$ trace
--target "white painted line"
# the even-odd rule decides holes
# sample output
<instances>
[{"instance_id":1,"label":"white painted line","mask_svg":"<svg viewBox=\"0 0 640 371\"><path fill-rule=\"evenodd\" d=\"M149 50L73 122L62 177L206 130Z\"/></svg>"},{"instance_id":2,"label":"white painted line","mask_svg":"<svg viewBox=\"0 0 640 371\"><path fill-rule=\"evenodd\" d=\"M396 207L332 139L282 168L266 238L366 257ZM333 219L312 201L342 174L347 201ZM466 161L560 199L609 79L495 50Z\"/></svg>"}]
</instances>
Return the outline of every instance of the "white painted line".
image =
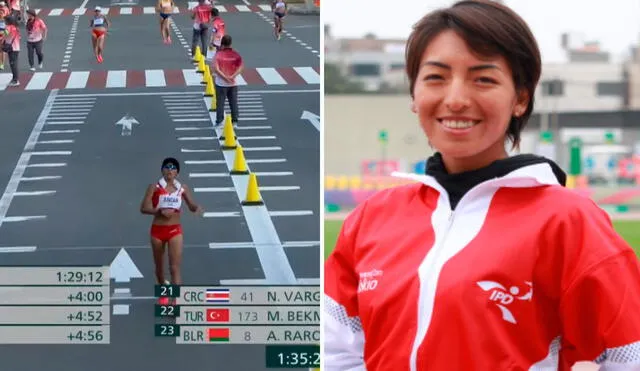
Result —
<instances>
[{"instance_id":1,"label":"white painted line","mask_svg":"<svg viewBox=\"0 0 640 371\"><path fill-rule=\"evenodd\" d=\"M122 70L109 70L107 74L106 87L109 88L122 88L126 87L126 71Z\"/></svg>"},{"instance_id":2,"label":"white painted line","mask_svg":"<svg viewBox=\"0 0 640 371\"><path fill-rule=\"evenodd\" d=\"M6 253L25 252L32 252L36 250L38 248L35 246L13 246L11 247L0 247L0 253Z\"/></svg>"},{"instance_id":3,"label":"white painted line","mask_svg":"<svg viewBox=\"0 0 640 371\"><path fill-rule=\"evenodd\" d=\"M256 70L265 82L266 84L271 85L286 85L287 83L277 71L275 68L256 68Z\"/></svg>"},{"instance_id":4,"label":"white painted line","mask_svg":"<svg viewBox=\"0 0 640 371\"><path fill-rule=\"evenodd\" d=\"M35 151L30 153L32 154L30 155L70 155L73 153L70 151Z\"/></svg>"},{"instance_id":5,"label":"white painted line","mask_svg":"<svg viewBox=\"0 0 640 371\"><path fill-rule=\"evenodd\" d=\"M265 117L254 117L256 118L248 117L244 117L239 120L241 121L265 121L268 119Z\"/></svg>"},{"instance_id":6,"label":"white painted line","mask_svg":"<svg viewBox=\"0 0 640 371\"><path fill-rule=\"evenodd\" d=\"M202 79L195 69L183 69L183 75L185 82L186 86L201 86L200 81L201 83Z\"/></svg>"},{"instance_id":7,"label":"white painted line","mask_svg":"<svg viewBox=\"0 0 640 371\"><path fill-rule=\"evenodd\" d=\"M268 125L263 125L265 126L239 126L233 130L262 130L273 129L272 127Z\"/></svg>"},{"instance_id":8,"label":"white painted line","mask_svg":"<svg viewBox=\"0 0 640 371\"><path fill-rule=\"evenodd\" d=\"M228 177L231 175L227 172L223 173L189 173L189 177L192 178L203 178L222 177Z\"/></svg>"},{"instance_id":9,"label":"white painted line","mask_svg":"<svg viewBox=\"0 0 640 371\"><path fill-rule=\"evenodd\" d=\"M172 121L177 122L202 122L209 121L209 118L203 119L195 118L190 118L188 119L172 119Z\"/></svg>"},{"instance_id":10,"label":"white painted line","mask_svg":"<svg viewBox=\"0 0 640 371\"><path fill-rule=\"evenodd\" d=\"M243 151L246 152L265 151L276 151L283 150L281 149L283 148L275 146L277 147L243 147Z\"/></svg>"},{"instance_id":11,"label":"white painted line","mask_svg":"<svg viewBox=\"0 0 640 371\"><path fill-rule=\"evenodd\" d=\"M143 10L143 14L154 14L156 11L154 7L144 7Z\"/></svg>"},{"instance_id":12,"label":"white painted line","mask_svg":"<svg viewBox=\"0 0 640 371\"><path fill-rule=\"evenodd\" d=\"M174 113L170 112L170 117L173 118L175 117L178 118L182 117L201 118L205 119L208 118L208 115L205 116L205 113L186 113L183 111L179 112Z\"/></svg>"},{"instance_id":13,"label":"white painted line","mask_svg":"<svg viewBox=\"0 0 640 371\"><path fill-rule=\"evenodd\" d=\"M133 8L129 7L121 7L120 10L120 14L127 15L132 15L133 12Z\"/></svg>"},{"instance_id":14,"label":"white painted line","mask_svg":"<svg viewBox=\"0 0 640 371\"><path fill-rule=\"evenodd\" d=\"M78 133L81 131L77 129L70 129L68 130L46 130L41 132L41 134L63 134Z\"/></svg>"},{"instance_id":15,"label":"white painted line","mask_svg":"<svg viewBox=\"0 0 640 371\"><path fill-rule=\"evenodd\" d=\"M38 141L38 144L65 144L72 143L75 141L71 139L72 140L52 140Z\"/></svg>"},{"instance_id":16,"label":"white painted line","mask_svg":"<svg viewBox=\"0 0 640 371\"><path fill-rule=\"evenodd\" d=\"M0 226L2 225L14 196L16 195L20 180L23 176L32 154L28 151L32 151L44 126L45 122L54 101L57 95L58 90L52 90L49 95L25 145L21 154L4 191L0 199Z\"/></svg>"},{"instance_id":17,"label":"white painted line","mask_svg":"<svg viewBox=\"0 0 640 371\"><path fill-rule=\"evenodd\" d=\"M275 216L273 217L280 216L304 216L313 215L313 212L309 210L305 210L307 211L271 211L269 212L270 216Z\"/></svg>"},{"instance_id":18,"label":"white painted line","mask_svg":"<svg viewBox=\"0 0 640 371\"><path fill-rule=\"evenodd\" d=\"M217 150L209 149L187 149L181 148L181 152L184 153L203 153L218 152Z\"/></svg>"},{"instance_id":19,"label":"white painted line","mask_svg":"<svg viewBox=\"0 0 640 371\"><path fill-rule=\"evenodd\" d=\"M175 130L178 131L194 131L209 130L213 130L213 127L209 126L205 126L207 127L176 127Z\"/></svg>"},{"instance_id":20,"label":"white painted line","mask_svg":"<svg viewBox=\"0 0 640 371\"><path fill-rule=\"evenodd\" d=\"M70 73L66 86L67 89L81 89L86 87L89 76L89 71L75 71Z\"/></svg>"},{"instance_id":21,"label":"white painted line","mask_svg":"<svg viewBox=\"0 0 640 371\"><path fill-rule=\"evenodd\" d=\"M27 167L42 168L63 167L68 165L65 163L39 163L37 164L31 164L27 165Z\"/></svg>"},{"instance_id":22,"label":"white painted line","mask_svg":"<svg viewBox=\"0 0 640 371\"><path fill-rule=\"evenodd\" d=\"M280 172L255 172L254 170L254 172L258 177L267 176L289 176L293 175L293 172L286 171Z\"/></svg>"},{"instance_id":23,"label":"white painted line","mask_svg":"<svg viewBox=\"0 0 640 371\"><path fill-rule=\"evenodd\" d=\"M73 15L78 15L76 16L84 15L86 13L86 9L83 7L75 9L74 10L72 14Z\"/></svg>"},{"instance_id":24,"label":"white painted line","mask_svg":"<svg viewBox=\"0 0 640 371\"><path fill-rule=\"evenodd\" d=\"M261 140L276 139L276 137L274 136L250 136L240 137L239 135L238 140Z\"/></svg>"},{"instance_id":25,"label":"white painted line","mask_svg":"<svg viewBox=\"0 0 640 371\"><path fill-rule=\"evenodd\" d=\"M240 212L205 212L202 217L208 218L227 217L238 217L241 215Z\"/></svg>"},{"instance_id":26,"label":"white painted line","mask_svg":"<svg viewBox=\"0 0 640 371\"><path fill-rule=\"evenodd\" d=\"M32 77L27 85L26 84L25 90L44 90L47 86L50 79L52 75L52 72L37 72L32 75Z\"/></svg>"},{"instance_id":27,"label":"white painted line","mask_svg":"<svg viewBox=\"0 0 640 371\"><path fill-rule=\"evenodd\" d=\"M83 108L75 108L70 107L66 108L56 108L52 109L51 114L60 115L58 114L71 113L78 114L78 113L86 115L91 111L91 109Z\"/></svg>"},{"instance_id":28,"label":"white painted line","mask_svg":"<svg viewBox=\"0 0 640 371\"><path fill-rule=\"evenodd\" d=\"M251 10L248 6L244 5L235 5L238 11L243 12L250 12Z\"/></svg>"},{"instance_id":29,"label":"white painted line","mask_svg":"<svg viewBox=\"0 0 640 371\"><path fill-rule=\"evenodd\" d=\"M213 243L209 243L209 249L224 249L247 248L254 248L256 245L252 242L217 242ZM320 246L320 241L289 241L285 242L281 242L283 247L311 247Z\"/></svg>"},{"instance_id":30,"label":"white painted line","mask_svg":"<svg viewBox=\"0 0 640 371\"><path fill-rule=\"evenodd\" d=\"M37 177L23 177L19 180L22 182L36 181L43 180L51 180L60 179L63 177L61 176L41 176Z\"/></svg>"},{"instance_id":31,"label":"white painted line","mask_svg":"<svg viewBox=\"0 0 640 371\"><path fill-rule=\"evenodd\" d=\"M297 280L297 284L302 285L320 285L320 278L298 278ZM309 370L313 370L315 369L311 369Z\"/></svg>"},{"instance_id":32,"label":"white painted line","mask_svg":"<svg viewBox=\"0 0 640 371\"><path fill-rule=\"evenodd\" d=\"M218 138L216 137L178 137L178 140L181 141L192 141L209 140L214 140Z\"/></svg>"},{"instance_id":33,"label":"white painted line","mask_svg":"<svg viewBox=\"0 0 640 371\"><path fill-rule=\"evenodd\" d=\"M82 121L50 121L50 120L45 124L48 125L80 125L85 123Z\"/></svg>"},{"instance_id":34,"label":"white painted line","mask_svg":"<svg viewBox=\"0 0 640 371\"><path fill-rule=\"evenodd\" d=\"M223 160L184 160L185 164L189 165L208 164L223 164L227 163Z\"/></svg>"},{"instance_id":35,"label":"white painted line","mask_svg":"<svg viewBox=\"0 0 640 371\"><path fill-rule=\"evenodd\" d=\"M15 191L14 196L34 196L49 195L54 194L57 192L54 190L48 190L46 191L40 191L20 192L16 192Z\"/></svg>"},{"instance_id":36,"label":"white painted line","mask_svg":"<svg viewBox=\"0 0 640 371\"><path fill-rule=\"evenodd\" d=\"M248 85L246 81L241 74L239 75L237 75L235 80L237 85L240 86Z\"/></svg>"},{"instance_id":37,"label":"white painted line","mask_svg":"<svg viewBox=\"0 0 640 371\"><path fill-rule=\"evenodd\" d=\"M205 193L203 192L210 193L227 192L231 192L235 191L235 187L195 187L193 192L200 193ZM228 173L227 176L229 176Z\"/></svg>"},{"instance_id":38,"label":"white painted line","mask_svg":"<svg viewBox=\"0 0 640 371\"><path fill-rule=\"evenodd\" d=\"M131 92L109 93L88 93L66 94L64 95L68 97L93 97L116 96L155 96L159 95L163 96L170 95L185 96L194 94L193 92L175 91L173 92ZM239 100L246 94L256 93L265 94L276 94L309 93L320 93L321 89L303 89L299 90L265 90L243 91L239 91ZM197 80L197 85L201 87L200 83L201 79L198 75ZM210 101L211 97L206 99Z\"/></svg>"},{"instance_id":39,"label":"white painted line","mask_svg":"<svg viewBox=\"0 0 640 371\"><path fill-rule=\"evenodd\" d=\"M1 220L0 219L0 223L5 222L20 222L32 220L39 220L46 219L46 215L42 215L38 216L18 216L6 217Z\"/></svg>"},{"instance_id":40,"label":"white painted line","mask_svg":"<svg viewBox=\"0 0 640 371\"><path fill-rule=\"evenodd\" d=\"M283 191L298 190L301 188L298 186L261 186L260 189L260 191Z\"/></svg>"},{"instance_id":41,"label":"white painted line","mask_svg":"<svg viewBox=\"0 0 640 371\"><path fill-rule=\"evenodd\" d=\"M129 315L129 307L131 306L124 304L116 304L114 305L113 306L113 310L112 314L115 315Z\"/></svg>"},{"instance_id":42,"label":"white painted line","mask_svg":"<svg viewBox=\"0 0 640 371\"><path fill-rule=\"evenodd\" d=\"M164 72L165 71L156 69L154 70L145 70L145 74L146 84L147 87L162 87L166 86L166 82Z\"/></svg>"},{"instance_id":43,"label":"white painted line","mask_svg":"<svg viewBox=\"0 0 640 371\"><path fill-rule=\"evenodd\" d=\"M63 14L64 9L56 8L51 10L48 15L51 16L59 16Z\"/></svg>"},{"instance_id":44,"label":"white painted line","mask_svg":"<svg viewBox=\"0 0 640 371\"><path fill-rule=\"evenodd\" d=\"M87 115L87 113L81 112L52 112L49 114L49 118L59 118L67 116L82 116L86 117ZM77 117L69 117L72 118L79 118Z\"/></svg>"},{"instance_id":45,"label":"white painted line","mask_svg":"<svg viewBox=\"0 0 640 371\"><path fill-rule=\"evenodd\" d=\"M246 162L249 163L282 163L288 161L285 159L247 159Z\"/></svg>"},{"instance_id":46,"label":"white painted line","mask_svg":"<svg viewBox=\"0 0 640 371\"><path fill-rule=\"evenodd\" d=\"M260 4L259 3L259 8L263 11L271 11L271 7L270 5Z\"/></svg>"},{"instance_id":47,"label":"white painted line","mask_svg":"<svg viewBox=\"0 0 640 371\"><path fill-rule=\"evenodd\" d=\"M306 83L311 84L319 84L320 82L320 77L319 75L313 68L309 67L294 67L294 70L304 79Z\"/></svg>"}]
</instances>

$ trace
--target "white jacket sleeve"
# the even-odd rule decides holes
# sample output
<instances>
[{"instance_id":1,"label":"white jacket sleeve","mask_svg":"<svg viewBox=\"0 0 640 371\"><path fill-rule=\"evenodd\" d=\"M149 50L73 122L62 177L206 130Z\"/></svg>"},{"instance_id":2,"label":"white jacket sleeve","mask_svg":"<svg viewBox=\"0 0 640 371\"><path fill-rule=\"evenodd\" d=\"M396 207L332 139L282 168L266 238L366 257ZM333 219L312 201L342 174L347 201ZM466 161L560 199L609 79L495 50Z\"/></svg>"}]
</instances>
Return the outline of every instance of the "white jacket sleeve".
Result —
<instances>
[{"instance_id":1,"label":"white jacket sleeve","mask_svg":"<svg viewBox=\"0 0 640 371\"><path fill-rule=\"evenodd\" d=\"M324 346L322 357L322 371L365 371L364 349L365 339L363 328L359 315L358 294L359 275L354 271L357 264L354 258L357 243L356 238L363 207L361 205L346 218L339 235L334 250L325 262L324 277L323 326L322 341Z\"/></svg>"},{"instance_id":2,"label":"white jacket sleeve","mask_svg":"<svg viewBox=\"0 0 640 371\"><path fill-rule=\"evenodd\" d=\"M323 370L330 371L366 371L363 358L364 340L364 334L358 317L349 317L344 307L338 303L326 294L324 298L323 329L323 343L324 347L323 358Z\"/></svg>"}]
</instances>

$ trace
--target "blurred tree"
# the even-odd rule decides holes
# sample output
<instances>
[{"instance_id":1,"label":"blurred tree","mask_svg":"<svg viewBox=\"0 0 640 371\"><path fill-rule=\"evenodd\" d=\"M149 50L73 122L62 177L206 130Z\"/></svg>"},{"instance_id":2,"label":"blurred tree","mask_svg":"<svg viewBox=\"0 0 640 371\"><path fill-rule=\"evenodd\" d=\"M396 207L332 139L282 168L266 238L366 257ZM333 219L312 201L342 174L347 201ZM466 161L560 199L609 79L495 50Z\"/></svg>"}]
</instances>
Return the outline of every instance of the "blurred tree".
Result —
<instances>
[{"instance_id":1,"label":"blurred tree","mask_svg":"<svg viewBox=\"0 0 640 371\"><path fill-rule=\"evenodd\" d=\"M324 84L325 94L360 94L365 92L363 86L359 83L351 81L345 76L341 72L337 66L329 63L325 63L324 74L325 86Z\"/></svg>"}]
</instances>

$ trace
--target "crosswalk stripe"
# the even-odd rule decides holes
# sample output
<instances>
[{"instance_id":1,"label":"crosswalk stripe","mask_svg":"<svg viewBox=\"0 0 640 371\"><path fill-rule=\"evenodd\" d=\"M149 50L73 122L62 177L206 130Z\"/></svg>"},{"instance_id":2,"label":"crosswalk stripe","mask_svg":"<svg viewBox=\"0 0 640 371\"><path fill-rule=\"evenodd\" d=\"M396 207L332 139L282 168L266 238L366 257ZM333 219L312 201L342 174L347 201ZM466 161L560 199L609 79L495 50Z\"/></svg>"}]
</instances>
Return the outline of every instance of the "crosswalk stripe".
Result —
<instances>
[{"instance_id":1,"label":"crosswalk stripe","mask_svg":"<svg viewBox=\"0 0 640 371\"><path fill-rule=\"evenodd\" d=\"M166 86L166 82L164 72L163 70L145 70L145 78L147 83L146 86L151 87L162 87Z\"/></svg>"},{"instance_id":2,"label":"crosswalk stripe","mask_svg":"<svg viewBox=\"0 0 640 371\"><path fill-rule=\"evenodd\" d=\"M103 8L103 14L112 16L123 15L152 15L156 14L155 7L143 6L133 6L127 5L122 7L116 6L109 8ZM94 12L92 8L35 8L36 14L41 17L52 16L72 16L90 15ZM240 4L238 5L217 5L216 8L223 13L228 12L230 13L241 12L245 13L250 12L271 12L271 6L263 4L249 6ZM193 6L197 5L197 2L190 2L188 7L174 7L174 14L185 14L190 12Z\"/></svg>"},{"instance_id":3,"label":"crosswalk stripe","mask_svg":"<svg viewBox=\"0 0 640 371\"><path fill-rule=\"evenodd\" d=\"M106 87L109 88L122 88L126 87L126 71L108 71L107 76Z\"/></svg>"},{"instance_id":4,"label":"crosswalk stripe","mask_svg":"<svg viewBox=\"0 0 640 371\"><path fill-rule=\"evenodd\" d=\"M256 68L257 71L265 82L266 84L271 85L283 85L288 83L278 74L274 68Z\"/></svg>"},{"instance_id":5,"label":"crosswalk stripe","mask_svg":"<svg viewBox=\"0 0 640 371\"><path fill-rule=\"evenodd\" d=\"M294 69L304 80L306 82L309 84L318 84L320 83L319 74L318 74L310 67L294 67Z\"/></svg>"},{"instance_id":6,"label":"crosswalk stripe","mask_svg":"<svg viewBox=\"0 0 640 371\"><path fill-rule=\"evenodd\" d=\"M66 86L67 89L71 89L76 88L80 89L86 87L89 76L89 71L73 71L69 76Z\"/></svg>"},{"instance_id":7,"label":"crosswalk stripe","mask_svg":"<svg viewBox=\"0 0 640 371\"><path fill-rule=\"evenodd\" d=\"M20 75L20 86L14 87L7 87L12 77L11 73L0 73L0 91L7 90L38 90L61 89L86 89L149 87L162 87L179 86L202 87L202 75L197 73L194 69L148 69L146 70L112 70L57 72L27 72ZM241 86L264 85L316 85L320 83L319 68L315 67L261 67L257 68L248 68L236 77L236 83Z\"/></svg>"},{"instance_id":8,"label":"crosswalk stripe","mask_svg":"<svg viewBox=\"0 0 640 371\"><path fill-rule=\"evenodd\" d=\"M49 80L53 74L52 72L38 72L34 74L34 75L27 85L26 84L25 90L42 90L46 89Z\"/></svg>"}]
</instances>

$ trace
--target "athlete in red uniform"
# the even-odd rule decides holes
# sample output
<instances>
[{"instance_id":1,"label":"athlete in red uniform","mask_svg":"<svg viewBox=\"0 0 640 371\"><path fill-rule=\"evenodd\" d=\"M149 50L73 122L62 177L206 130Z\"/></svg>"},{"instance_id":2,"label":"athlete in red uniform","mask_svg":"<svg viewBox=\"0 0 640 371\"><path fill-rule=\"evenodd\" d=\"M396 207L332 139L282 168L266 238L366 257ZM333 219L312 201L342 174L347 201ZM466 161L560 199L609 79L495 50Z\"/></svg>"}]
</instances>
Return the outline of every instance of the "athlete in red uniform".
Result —
<instances>
[{"instance_id":1,"label":"athlete in red uniform","mask_svg":"<svg viewBox=\"0 0 640 371\"><path fill-rule=\"evenodd\" d=\"M150 233L155 267L155 272L157 284L170 284L164 278L164 247L168 244L169 265L172 283L179 286L182 282L180 267L182 258L183 238L183 233L180 220L180 210L184 199L190 211L202 215L204 211L200 206L196 204L188 187L177 180L180 169L180 163L174 158L165 158L162 163L162 178L155 184L148 185L140 210L144 214L154 215ZM167 304L166 298L161 298L161 304Z\"/></svg>"},{"instance_id":2,"label":"athlete in red uniform","mask_svg":"<svg viewBox=\"0 0 640 371\"><path fill-rule=\"evenodd\" d=\"M449 8L430 13L416 25L407 45L407 68L414 113L437 153L428 160L426 174L398 174L417 183L382 191L363 202L347 217L324 270L323 371L463 371L568 370L579 361L595 361L605 370L640 370L640 265L631 247L614 231L609 216L591 200L564 187L566 175L553 161L533 155L508 156L504 145L508 138L517 147L521 132L533 108L533 98L541 71L540 53L528 26L510 9L494 0L462 1Z\"/></svg>"}]
</instances>

